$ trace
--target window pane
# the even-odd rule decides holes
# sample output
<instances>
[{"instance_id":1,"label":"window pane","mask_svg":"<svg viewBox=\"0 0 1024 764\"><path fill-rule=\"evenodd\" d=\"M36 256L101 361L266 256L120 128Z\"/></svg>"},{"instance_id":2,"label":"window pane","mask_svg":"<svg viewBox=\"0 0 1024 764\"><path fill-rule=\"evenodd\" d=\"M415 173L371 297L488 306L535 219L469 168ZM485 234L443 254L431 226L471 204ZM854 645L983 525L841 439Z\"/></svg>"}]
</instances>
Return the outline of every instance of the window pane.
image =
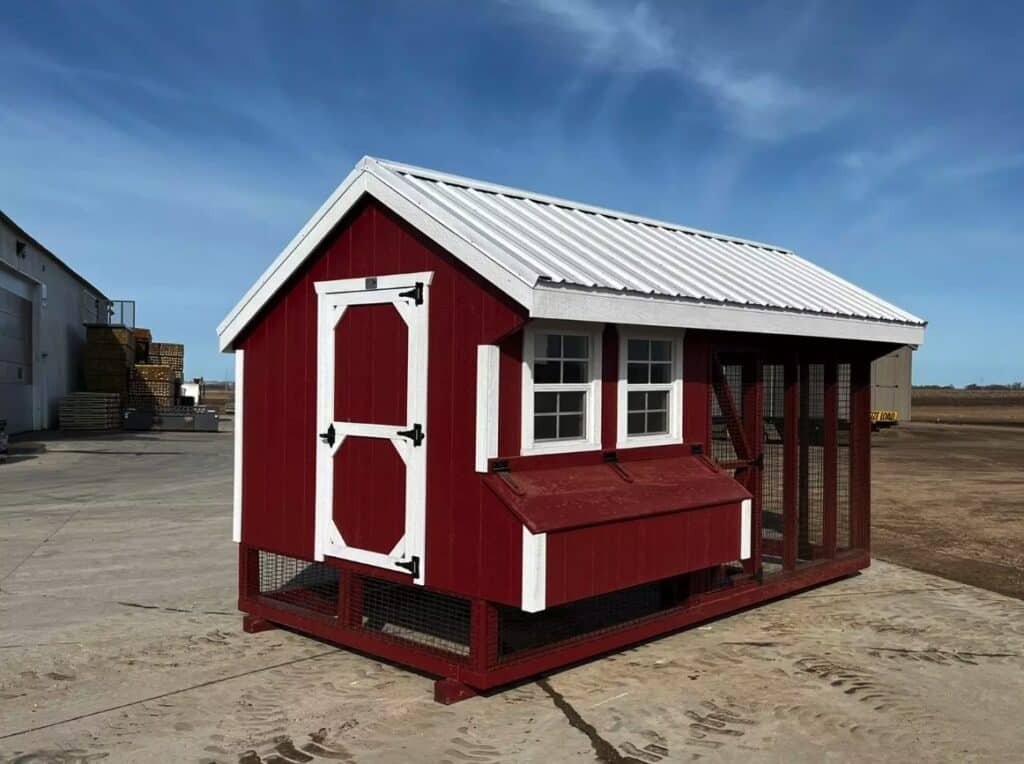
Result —
<instances>
[{"instance_id":1,"label":"window pane","mask_svg":"<svg viewBox=\"0 0 1024 764\"><path fill-rule=\"evenodd\" d=\"M644 434L644 414L640 413L628 415L627 432L630 435Z\"/></svg>"},{"instance_id":2,"label":"window pane","mask_svg":"<svg viewBox=\"0 0 1024 764\"><path fill-rule=\"evenodd\" d=\"M584 392L562 392L556 394L559 398L559 412L563 413L567 412L580 413L584 410Z\"/></svg>"},{"instance_id":3,"label":"window pane","mask_svg":"<svg viewBox=\"0 0 1024 764\"><path fill-rule=\"evenodd\" d=\"M551 392L540 392L535 394L535 413L553 413L557 411L557 393Z\"/></svg>"},{"instance_id":4,"label":"window pane","mask_svg":"<svg viewBox=\"0 0 1024 764\"><path fill-rule=\"evenodd\" d=\"M647 404L646 408L649 410L654 410L667 411L668 405L668 393L665 391L653 391L647 393Z\"/></svg>"},{"instance_id":5,"label":"window pane","mask_svg":"<svg viewBox=\"0 0 1024 764\"><path fill-rule=\"evenodd\" d=\"M671 380L671 364L667 363L652 363L650 367L650 379L651 383L669 383Z\"/></svg>"},{"instance_id":6,"label":"window pane","mask_svg":"<svg viewBox=\"0 0 1024 764\"><path fill-rule=\"evenodd\" d=\"M645 361L650 359L650 341L644 340L628 339L627 361Z\"/></svg>"},{"instance_id":7,"label":"window pane","mask_svg":"<svg viewBox=\"0 0 1024 764\"><path fill-rule=\"evenodd\" d=\"M649 365L645 363L628 363L627 370L627 381L631 384L646 384L649 380Z\"/></svg>"},{"instance_id":8,"label":"window pane","mask_svg":"<svg viewBox=\"0 0 1024 764\"><path fill-rule=\"evenodd\" d=\"M582 414L572 414L568 415L559 415L559 439L578 438L583 437L583 418Z\"/></svg>"},{"instance_id":9,"label":"window pane","mask_svg":"<svg viewBox=\"0 0 1024 764\"><path fill-rule=\"evenodd\" d=\"M561 335L553 334L537 334L535 338L535 358L557 358L561 357L561 343L562 339Z\"/></svg>"},{"instance_id":10,"label":"window pane","mask_svg":"<svg viewBox=\"0 0 1024 764\"><path fill-rule=\"evenodd\" d=\"M567 383L583 383L588 382L588 363L584 361L566 361L562 363L563 373L562 382Z\"/></svg>"},{"instance_id":11,"label":"window pane","mask_svg":"<svg viewBox=\"0 0 1024 764\"><path fill-rule=\"evenodd\" d=\"M548 362L536 362L534 365L534 383L538 384L553 383L560 383L560 379L561 363L557 361L552 361Z\"/></svg>"},{"instance_id":12,"label":"window pane","mask_svg":"<svg viewBox=\"0 0 1024 764\"><path fill-rule=\"evenodd\" d=\"M557 417L553 415L534 416L534 440L556 439L557 435L556 428Z\"/></svg>"},{"instance_id":13,"label":"window pane","mask_svg":"<svg viewBox=\"0 0 1024 764\"><path fill-rule=\"evenodd\" d=\"M651 342L651 359L655 361L667 361L671 360L671 342L664 340L656 340Z\"/></svg>"},{"instance_id":14,"label":"window pane","mask_svg":"<svg viewBox=\"0 0 1024 764\"><path fill-rule=\"evenodd\" d=\"M627 396L627 411L634 411L643 410L645 407L645 392L629 392Z\"/></svg>"},{"instance_id":15,"label":"window pane","mask_svg":"<svg viewBox=\"0 0 1024 764\"><path fill-rule=\"evenodd\" d=\"M666 414L662 412L653 412L647 414L647 433L667 433L667 421Z\"/></svg>"},{"instance_id":16,"label":"window pane","mask_svg":"<svg viewBox=\"0 0 1024 764\"><path fill-rule=\"evenodd\" d=\"M565 358L584 359L589 359L588 348L588 338L584 336L568 335L563 336L563 350Z\"/></svg>"}]
</instances>

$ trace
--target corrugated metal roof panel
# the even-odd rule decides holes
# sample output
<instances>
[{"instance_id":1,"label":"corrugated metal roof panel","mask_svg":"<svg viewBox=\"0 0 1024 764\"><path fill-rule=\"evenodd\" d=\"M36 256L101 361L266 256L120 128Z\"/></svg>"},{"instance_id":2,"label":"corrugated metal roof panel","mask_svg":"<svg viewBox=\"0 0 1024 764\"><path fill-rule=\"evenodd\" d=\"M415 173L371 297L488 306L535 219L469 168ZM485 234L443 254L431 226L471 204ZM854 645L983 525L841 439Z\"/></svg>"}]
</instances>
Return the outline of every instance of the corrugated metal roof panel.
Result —
<instances>
[{"instance_id":1,"label":"corrugated metal roof panel","mask_svg":"<svg viewBox=\"0 0 1024 764\"><path fill-rule=\"evenodd\" d=\"M684 227L386 161L378 160L377 165L397 174L415 190L479 238L478 242L489 257L531 286L544 282L692 300L923 325L924 321L782 248Z\"/></svg>"}]
</instances>

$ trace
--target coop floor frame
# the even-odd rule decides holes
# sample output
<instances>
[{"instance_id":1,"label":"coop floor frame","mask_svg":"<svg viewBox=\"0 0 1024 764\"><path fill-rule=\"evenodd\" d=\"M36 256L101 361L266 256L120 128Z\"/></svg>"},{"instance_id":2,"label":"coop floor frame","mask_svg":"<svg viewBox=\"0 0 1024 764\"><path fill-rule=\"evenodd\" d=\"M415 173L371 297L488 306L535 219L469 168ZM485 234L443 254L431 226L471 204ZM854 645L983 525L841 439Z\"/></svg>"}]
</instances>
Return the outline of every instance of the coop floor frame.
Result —
<instances>
[{"instance_id":1,"label":"coop floor frame","mask_svg":"<svg viewBox=\"0 0 1024 764\"><path fill-rule=\"evenodd\" d=\"M253 632L279 625L439 677L435 685L435 700L446 704L533 676L556 670L615 650L856 573L869 566L869 556L864 550L853 550L760 580L752 577L719 589L685 596L675 605L610 626L583 633L506 657L499 654L499 607L483 599L465 599L469 612L469 652L459 653L424 645L397 635L381 633L367 625L360 592L368 581L392 583L399 587L408 586L408 579L390 578L386 572L343 561L329 560L325 563L338 572L337 610L329 614L270 598L258 592L258 550L240 546L240 589L239 608L244 614L244 630ZM431 592L430 587L415 587L418 592ZM455 597L439 591L440 596Z\"/></svg>"}]
</instances>

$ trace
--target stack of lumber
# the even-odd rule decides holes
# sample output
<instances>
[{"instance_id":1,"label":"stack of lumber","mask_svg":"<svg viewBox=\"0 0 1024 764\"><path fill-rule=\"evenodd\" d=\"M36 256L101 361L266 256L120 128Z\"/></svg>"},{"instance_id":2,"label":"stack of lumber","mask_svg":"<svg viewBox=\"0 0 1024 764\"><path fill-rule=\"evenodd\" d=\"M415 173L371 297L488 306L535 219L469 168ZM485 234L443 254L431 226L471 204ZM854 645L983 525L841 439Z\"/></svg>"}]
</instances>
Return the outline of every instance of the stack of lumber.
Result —
<instances>
[{"instance_id":1,"label":"stack of lumber","mask_svg":"<svg viewBox=\"0 0 1024 764\"><path fill-rule=\"evenodd\" d=\"M167 406L173 403L175 386L173 372L171 366L160 364L136 364L133 369L128 389L128 407L146 410L153 410L158 406Z\"/></svg>"},{"instance_id":2,"label":"stack of lumber","mask_svg":"<svg viewBox=\"0 0 1024 764\"><path fill-rule=\"evenodd\" d=\"M135 328L135 363L145 364L151 362L149 358L150 348L152 341L152 334L149 329L141 328Z\"/></svg>"},{"instance_id":3,"label":"stack of lumber","mask_svg":"<svg viewBox=\"0 0 1024 764\"><path fill-rule=\"evenodd\" d=\"M63 398L59 407L59 422L61 430L108 430L120 428L121 423L120 408L120 396L115 393L77 392Z\"/></svg>"},{"instance_id":4,"label":"stack of lumber","mask_svg":"<svg viewBox=\"0 0 1024 764\"><path fill-rule=\"evenodd\" d=\"M149 364L169 366L173 373L173 379L177 381L183 381L184 357L184 345L176 343L151 342L149 346Z\"/></svg>"},{"instance_id":5,"label":"stack of lumber","mask_svg":"<svg viewBox=\"0 0 1024 764\"><path fill-rule=\"evenodd\" d=\"M87 331L87 339L84 362L86 391L97 393L115 393L121 396L122 400L127 396L129 372L135 362L135 342L133 330L117 326L88 326Z\"/></svg>"}]
</instances>

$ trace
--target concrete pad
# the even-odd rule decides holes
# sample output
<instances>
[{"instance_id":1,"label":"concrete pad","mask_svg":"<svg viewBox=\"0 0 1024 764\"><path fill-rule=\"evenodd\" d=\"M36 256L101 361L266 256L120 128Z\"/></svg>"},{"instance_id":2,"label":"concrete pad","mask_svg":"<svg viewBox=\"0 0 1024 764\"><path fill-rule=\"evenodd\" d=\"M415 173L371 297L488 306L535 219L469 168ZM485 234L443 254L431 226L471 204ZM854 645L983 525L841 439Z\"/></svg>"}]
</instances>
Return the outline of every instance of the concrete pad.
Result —
<instances>
[{"instance_id":1,"label":"concrete pad","mask_svg":"<svg viewBox=\"0 0 1024 764\"><path fill-rule=\"evenodd\" d=\"M247 636L235 611L236 550L230 539L230 435L169 433L52 439L44 455L0 467L0 553L0 760L63 761L269 761L610 761L627 762L792 760L1015 760L1024 743L1020 722L1024 708L1024 602L879 561L862 575L681 632L502 692L445 707L433 703L431 678L280 629Z\"/></svg>"}]
</instances>

